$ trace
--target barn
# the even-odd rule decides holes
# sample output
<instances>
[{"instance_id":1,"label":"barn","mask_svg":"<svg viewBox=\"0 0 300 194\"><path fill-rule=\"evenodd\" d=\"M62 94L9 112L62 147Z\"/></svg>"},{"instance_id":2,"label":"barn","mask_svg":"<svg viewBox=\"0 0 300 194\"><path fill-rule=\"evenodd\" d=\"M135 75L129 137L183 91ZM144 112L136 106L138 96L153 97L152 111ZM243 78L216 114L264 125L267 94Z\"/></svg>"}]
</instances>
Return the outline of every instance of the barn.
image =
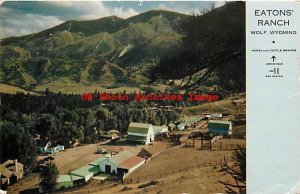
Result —
<instances>
[{"instance_id":1,"label":"barn","mask_svg":"<svg viewBox=\"0 0 300 194\"><path fill-rule=\"evenodd\" d=\"M133 142L140 144L149 144L154 141L154 133L153 128L151 124L130 122L132 123L129 124L128 131L127 140Z\"/></svg>"},{"instance_id":2,"label":"barn","mask_svg":"<svg viewBox=\"0 0 300 194\"><path fill-rule=\"evenodd\" d=\"M141 158L126 150L123 150L117 154L110 157L103 157L96 160L90 163L89 165L97 167L99 167L100 171L103 172L111 174L118 174L129 173L133 171L143 164L145 160Z\"/></svg>"},{"instance_id":3,"label":"barn","mask_svg":"<svg viewBox=\"0 0 300 194\"><path fill-rule=\"evenodd\" d=\"M137 156L133 156L128 159L124 161L118 165L118 174L124 174L122 173L129 174L131 173L140 167L141 165L145 163L145 159Z\"/></svg>"},{"instance_id":4,"label":"barn","mask_svg":"<svg viewBox=\"0 0 300 194\"><path fill-rule=\"evenodd\" d=\"M56 189L70 188L76 186L82 185L89 181L93 177L101 173L124 175L132 172L138 168L145 163L145 159L135 155L127 150L121 150L118 154L114 155L107 155L103 157L97 159L87 165L73 171L72 171L67 175L59 175L56 181L56 186L55 184Z\"/></svg>"},{"instance_id":5,"label":"barn","mask_svg":"<svg viewBox=\"0 0 300 194\"><path fill-rule=\"evenodd\" d=\"M101 172L107 173L110 174L117 174L118 163L119 163L118 159L120 159L120 161L123 157L124 159L125 160L134 155L130 152L126 151L128 150L124 150L115 155L110 156L108 155L104 157L98 159L90 163L89 165L96 166L98 166Z\"/></svg>"},{"instance_id":6,"label":"barn","mask_svg":"<svg viewBox=\"0 0 300 194\"><path fill-rule=\"evenodd\" d=\"M216 133L222 135L231 135L232 133L232 122L228 121L216 120L210 120L208 123L208 132L212 133Z\"/></svg>"}]
</instances>

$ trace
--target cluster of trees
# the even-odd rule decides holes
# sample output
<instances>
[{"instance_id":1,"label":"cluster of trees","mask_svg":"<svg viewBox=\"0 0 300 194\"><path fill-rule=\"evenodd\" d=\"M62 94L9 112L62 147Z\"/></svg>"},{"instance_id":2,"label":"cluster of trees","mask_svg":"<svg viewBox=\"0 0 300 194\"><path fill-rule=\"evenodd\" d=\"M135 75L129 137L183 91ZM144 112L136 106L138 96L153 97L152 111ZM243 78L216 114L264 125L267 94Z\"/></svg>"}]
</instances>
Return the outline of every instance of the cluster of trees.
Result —
<instances>
[{"instance_id":1,"label":"cluster of trees","mask_svg":"<svg viewBox=\"0 0 300 194\"><path fill-rule=\"evenodd\" d=\"M69 110L72 110L80 108L92 108L96 106L100 106L104 102L108 108L120 105L125 106L133 107L137 107L141 109L147 106L152 106L153 102L161 106L171 105L175 107L183 107L188 106L197 105L202 102L188 101L183 100L181 101L159 101L155 102L151 101L131 101L133 100L116 102L114 101L99 101L99 92L95 91L92 95L94 100L88 101L83 101L80 95L76 94L51 93L47 88L46 91L40 95L36 95L20 93L14 94L1 94L1 99L2 103L11 109L17 112L26 114L37 113L54 114L58 108L65 108ZM155 91L149 88L145 88L146 94L155 93L161 94L161 91ZM127 94L129 97L129 99L134 99L136 93L128 93L124 92L119 94ZM198 90L190 92L204 92L207 94L213 93L214 95L217 91L211 91ZM185 93L183 99L188 99L188 93ZM220 98L221 99L227 95L221 95ZM177 93L171 93L173 95Z\"/></svg>"},{"instance_id":2,"label":"cluster of trees","mask_svg":"<svg viewBox=\"0 0 300 194\"><path fill-rule=\"evenodd\" d=\"M35 148L35 144L33 140L32 136L27 127L29 127L30 123L26 123L26 126L22 125L24 118L18 122L12 121L17 117L12 117L11 120L4 120L0 114L1 121L0 122L0 163L2 163L9 159L19 159L17 160L26 165L26 168L30 168L36 164L35 156L36 158ZM6 117L10 117L7 114ZM12 116L14 115L9 115Z\"/></svg>"}]
</instances>

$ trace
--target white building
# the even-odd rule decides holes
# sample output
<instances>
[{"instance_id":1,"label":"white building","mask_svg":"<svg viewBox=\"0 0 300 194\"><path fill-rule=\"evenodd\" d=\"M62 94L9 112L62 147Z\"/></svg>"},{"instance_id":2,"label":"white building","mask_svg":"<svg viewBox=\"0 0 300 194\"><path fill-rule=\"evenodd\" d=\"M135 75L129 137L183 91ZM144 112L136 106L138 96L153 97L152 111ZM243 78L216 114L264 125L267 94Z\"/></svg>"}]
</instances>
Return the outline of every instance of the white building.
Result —
<instances>
[{"instance_id":1,"label":"white building","mask_svg":"<svg viewBox=\"0 0 300 194\"><path fill-rule=\"evenodd\" d=\"M125 174L133 172L135 170L143 164L145 163L145 159L137 156L134 154L126 150L123 150L117 154L110 157L103 157L96 160L90 163L89 165L97 167L99 167L100 171L105 173L114 174L121 174L121 176L124 172Z\"/></svg>"},{"instance_id":2,"label":"white building","mask_svg":"<svg viewBox=\"0 0 300 194\"><path fill-rule=\"evenodd\" d=\"M184 123L179 123L181 124L177 125L177 130L181 130L180 131L185 129L186 124Z\"/></svg>"},{"instance_id":3,"label":"white building","mask_svg":"<svg viewBox=\"0 0 300 194\"><path fill-rule=\"evenodd\" d=\"M154 126L153 124L153 130L155 135L160 133L164 133L168 132L168 127L166 125L158 126Z\"/></svg>"},{"instance_id":4,"label":"white building","mask_svg":"<svg viewBox=\"0 0 300 194\"><path fill-rule=\"evenodd\" d=\"M143 123L139 123L131 122L128 128L128 132L127 139L129 141L135 142L141 144L148 144L154 141L154 135L153 126L150 124Z\"/></svg>"}]
</instances>

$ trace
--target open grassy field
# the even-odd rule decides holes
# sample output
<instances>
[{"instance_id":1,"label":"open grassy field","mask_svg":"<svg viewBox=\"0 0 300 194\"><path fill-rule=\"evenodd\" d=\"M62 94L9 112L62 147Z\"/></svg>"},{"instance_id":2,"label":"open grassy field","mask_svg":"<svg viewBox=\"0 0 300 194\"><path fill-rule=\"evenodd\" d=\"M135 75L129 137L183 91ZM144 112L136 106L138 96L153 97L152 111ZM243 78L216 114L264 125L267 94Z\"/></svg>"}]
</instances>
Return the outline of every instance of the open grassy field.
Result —
<instances>
[{"instance_id":1,"label":"open grassy field","mask_svg":"<svg viewBox=\"0 0 300 194\"><path fill-rule=\"evenodd\" d=\"M114 88L109 89L105 88L105 85L101 84L89 84L77 83L66 80L61 80L59 81L55 81L37 86L35 91L45 91L47 87L51 92L57 93L59 92L69 94L73 93L76 94L88 93L97 91L102 92L110 92L114 93L119 92L123 92L125 89L129 94L129 92L140 91L140 89L136 87L125 87L125 86Z\"/></svg>"},{"instance_id":2,"label":"open grassy field","mask_svg":"<svg viewBox=\"0 0 300 194\"><path fill-rule=\"evenodd\" d=\"M34 94L38 94L34 92L30 92L18 87L13 86L5 84L1 84L0 82L0 93L3 93L14 94L18 92L22 92L26 94L29 92L29 93Z\"/></svg>"},{"instance_id":3,"label":"open grassy field","mask_svg":"<svg viewBox=\"0 0 300 194\"><path fill-rule=\"evenodd\" d=\"M84 82L76 83L65 79L61 79L61 80L54 81L36 86L35 91L39 92L43 92L48 88L51 92L56 93L60 92L66 94L72 94L70 93L77 94L88 93L95 92L96 90L100 92L106 92L111 93L124 92L124 90L128 93L138 92L142 90L139 87L123 86L112 88L107 88L107 84L103 82L98 84L94 83L90 83ZM4 84L0 84L0 93L5 93L14 94L17 92L21 92L26 93L28 92L32 94L37 94L39 93L24 90L24 89L15 86ZM152 87L155 90L164 91L167 87L168 86L162 85L156 85ZM141 85L142 88L147 86L145 85Z\"/></svg>"},{"instance_id":4,"label":"open grassy field","mask_svg":"<svg viewBox=\"0 0 300 194\"><path fill-rule=\"evenodd\" d=\"M183 114L188 115L194 115L204 113L223 113L235 115L236 114L245 114L246 112L246 103L244 94L237 94L237 95L230 97L225 98L225 99L213 102L206 103L196 106L190 107L186 107L184 110Z\"/></svg>"}]
</instances>

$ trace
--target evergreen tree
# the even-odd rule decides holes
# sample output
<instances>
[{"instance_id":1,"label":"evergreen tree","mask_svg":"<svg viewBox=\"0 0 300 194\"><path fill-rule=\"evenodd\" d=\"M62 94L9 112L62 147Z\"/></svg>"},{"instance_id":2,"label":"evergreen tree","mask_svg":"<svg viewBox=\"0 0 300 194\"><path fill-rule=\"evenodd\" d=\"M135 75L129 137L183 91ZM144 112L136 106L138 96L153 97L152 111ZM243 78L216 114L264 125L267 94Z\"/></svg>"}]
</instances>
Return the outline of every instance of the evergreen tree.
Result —
<instances>
[{"instance_id":1,"label":"evergreen tree","mask_svg":"<svg viewBox=\"0 0 300 194\"><path fill-rule=\"evenodd\" d=\"M233 153L233 157L234 162L233 166L229 166L229 165L224 158L226 164L221 165L222 171L227 173L234 179L235 183L236 184L231 184L227 182L219 181L220 183L224 185L225 188L227 193L238 194L245 194L246 192L246 148L238 147L237 148Z\"/></svg>"},{"instance_id":2,"label":"evergreen tree","mask_svg":"<svg viewBox=\"0 0 300 194\"><path fill-rule=\"evenodd\" d=\"M55 191L56 180L59 173L57 168L55 164L54 163L50 164L50 165L43 168L40 175L41 176L41 180L40 185L42 187L43 191L52 193L51 192Z\"/></svg>"},{"instance_id":3,"label":"evergreen tree","mask_svg":"<svg viewBox=\"0 0 300 194\"><path fill-rule=\"evenodd\" d=\"M162 111L161 113L161 125L167 124L167 119L164 113Z\"/></svg>"},{"instance_id":4,"label":"evergreen tree","mask_svg":"<svg viewBox=\"0 0 300 194\"><path fill-rule=\"evenodd\" d=\"M0 122L0 162L2 163L9 159L17 159L26 166L24 168L28 168L35 164L36 160L36 151L35 153L36 148L32 136L28 130L23 128L20 124L15 124L9 121L4 120Z\"/></svg>"}]
</instances>

